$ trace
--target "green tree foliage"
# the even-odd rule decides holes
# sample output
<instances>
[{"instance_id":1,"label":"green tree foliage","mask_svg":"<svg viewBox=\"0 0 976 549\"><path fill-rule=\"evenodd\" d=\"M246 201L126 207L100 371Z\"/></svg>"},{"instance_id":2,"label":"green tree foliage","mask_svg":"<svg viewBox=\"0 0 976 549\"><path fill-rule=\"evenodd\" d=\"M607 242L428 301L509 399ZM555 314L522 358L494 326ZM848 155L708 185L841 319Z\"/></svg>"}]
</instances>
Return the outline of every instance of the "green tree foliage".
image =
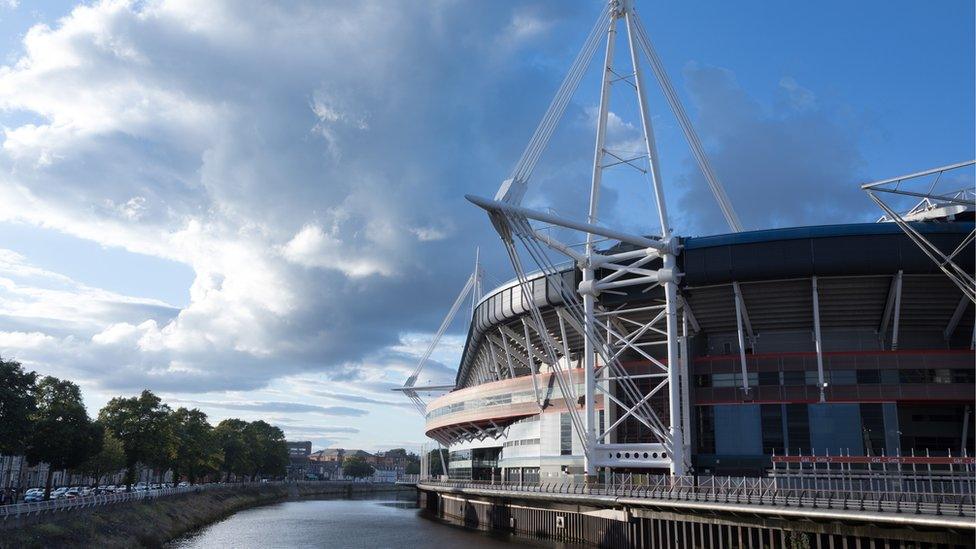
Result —
<instances>
[{"instance_id":1,"label":"green tree foliage","mask_svg":"<svg viewBox=\"0 0 976 549\"><path fill-rule=\"evenodd\" d=\"M181 477L185 474L189 481L195 483L198 478L220 469L222 458L222 452L213 428L207 421L207 415L198 409L189 410L181 407L170 414L170 420L176 443L175 456L171 464L174 485L179 482Z\"/></svg>"},{"instance_id":2,"label":"green tree foliage","mask_svg":"<svg viewBox=\"0 0 976 549\"><path fill-rule=\"evenodd\" d=\"M258 475L273 476L281 476L285 474L289 459L288 451L284 434L280 428L271 425L263 421L259 420L249 423L244 430L244 437L249 449L251 456L249 460L251 467L250 474L252 479Z\"/></svg>"},{"instance_id":3,"label":"green tree foliage","mask_svg":"<svg viewBox=\"0 0 976 549\"><path fill-rule=\"evenodd\" d=\"M45 499L49 499L53 472L62 469L75 469L101 450L102 442L102 431L88 416L82 400L79 387L73 383L48 376L43 378L37 385L36 394L36 410L31 414L32 430L26 450L26 455L29 462L35 464L43 462L49 465L45 486Z\"/></svg>"},{"instance_id":4,"label":"green tree foliage","mask_svg":"<svg viewBox=\"0 0 976 549\"><path fill-rule=\"evenodd\" d=\"M134 479L136 464L141 463L160 469L168 466L175 459L176 443L169 416L170 408L161 402L160 397L145 389L140 396L127 398L118 397L111 400L99 413L99 420L122 442L126 458L126 484L130 487Z\"/></svg>"},{"instance_id":5,"label":"green tree foliage","mask_svg":"<svg viewBox=\"0 0 976 549\"><path fill-rule=\"evenodd\" d=\"M252 472L251 455L245 435L245 429L249 423L239 419L227 419L220 422L214 430L214 434L223 456L222 469L228 479L231 473L241 478Z\"/></svg>"},{"instance_id":6,"label":"green tree foliage","mask_svg":"<svg viewBox=\"0 0 976 549\"><path fill-rule=\"evenodd\" d=\"M360 456L352 456L346 458L343 462L343 474L348 477L357 478L363 478L372 476L374 473L374 467L366 461L364 457Z\"/></svg>"},{"instance_id":7,"label":"green tree foliage","mask_svg":"<svg viewBox=\"0 0 976 549\"><path fill-rule=\"evenodd\" d=\"M100 422L96 422L97 428L102 430L103 443L100 452L93 455L79 467L81 471L93 478L93 482L96 486L103 475L117 472L125 466L126 458L123 444L110 430L106 429Z\"/></svg>"},{"instance_id":8,"label":"green tree foliage","mask_svg":"<svg viewBox=\"0 0 976 549\"><path fill-rule=\"evenodd\" d=\"M31 415L36 409L34 394L37 375L33 372L25 372L20 363L13 361L6 361L0 358L0 455L16 455L22 453L26 445L31 429Z\"/></svg>"},{"instance_id":9,"label":"green tree foliage","mask_svg":"<svg viewBox=\"0 0 976 549\"><path fill-rule=\"evenodd\" d=\"M429 467L428 475L446 475L447 473L443 461L443 450L438 449L428 451Z\"/></svg>"}]
</instances>

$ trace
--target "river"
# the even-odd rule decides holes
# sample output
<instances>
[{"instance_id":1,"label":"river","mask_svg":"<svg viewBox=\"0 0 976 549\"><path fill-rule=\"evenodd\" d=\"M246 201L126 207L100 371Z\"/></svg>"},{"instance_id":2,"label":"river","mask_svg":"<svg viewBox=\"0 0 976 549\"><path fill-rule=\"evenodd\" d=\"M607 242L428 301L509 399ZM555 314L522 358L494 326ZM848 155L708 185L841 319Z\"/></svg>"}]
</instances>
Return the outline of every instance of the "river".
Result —
<instances>
[{"instance_id":1,"label":"river","mask_svg":"<svg viewBox=\"0 0 976 549\"><path fill-rule=\"evenodd\" d=\"M549 544L539 545L522 539L497 537L444 524L424 517L418 509L412 493L375 495L373 499L308 499L288 501L242 511L168 544L169 549L272 547L324 547L336 549L383 548L407 549L425 547L440 549L465 548L507 548L528 543L537 547L555 547Z\"/></svg>"}]
</instances>

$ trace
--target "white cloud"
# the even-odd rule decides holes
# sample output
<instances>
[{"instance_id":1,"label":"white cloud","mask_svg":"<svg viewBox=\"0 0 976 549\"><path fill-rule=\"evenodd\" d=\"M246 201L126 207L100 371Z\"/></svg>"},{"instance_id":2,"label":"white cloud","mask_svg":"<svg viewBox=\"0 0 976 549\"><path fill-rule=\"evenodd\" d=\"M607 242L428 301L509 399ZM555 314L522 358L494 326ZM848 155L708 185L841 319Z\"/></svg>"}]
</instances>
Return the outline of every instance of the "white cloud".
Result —
<instances>
[{"instance_id":1,"label":"white cloud","mask_svg":"<svg viewBox=\"0 0 976 549\"><path fill-rule=\"evenodd\" d=\"M398 345L400 331L434 329L450 299L442 285L461 285L471 265L452 258L470 253L470 240L491 230L473 210L456 210L466 189L483 183L473 175L469 144L483 132L461 114L481 112L472 99L474 91L497 85L490 69L503 52L479 65L479 57L504 28L520 41L536 36L546 27L528 11L483 6L477 26L470 25L470 5L361 2L356 5L309 3L242 5L236 2L164 0L149 3L107 0L77 7L55 24L34 26L24 36L22 56L0 70L0 113L29 113L28 122L8 124L0 137L0 221L23 223L134 252L185 263L195 271L188 305L179 310L159 301L118 295L33 266L27 259L0 250L0 331L22 334L17 358L38 368L86 379L107 389L151 387L168 390L254 389L278 377L319 371L342 377L360 371L367 383L387 383L409 366L380 375L381 365L410 363L385 347Z\"/></svg>"},{"instance_id":2,"label":"white cloud","mask_svg":"<svg viewBox=\"0 0 976 549\"><path fill-rule=\"evenodd\" d=\"M392 274L392 266L380 259L367 257L367 250L346 249L341 240L335 236L335 228L327 235L319 225L310 224L303 227L283 248L283 254L286 259L302 266L324 268L337 270L351 277L361 277L374 274L387 275Z\"/></svg>"},{"instance_id":3,"label":"white cloud","mask_svg":"<svg viewBox=\"0 0 976 549\"><path fill-rule=\"evenodd\" d=\"M8 353L22 350L38 348L50 344L56 340L52 336L39 332L0 331L0 350L4 350Z\"/></svg>"}]
</instances>

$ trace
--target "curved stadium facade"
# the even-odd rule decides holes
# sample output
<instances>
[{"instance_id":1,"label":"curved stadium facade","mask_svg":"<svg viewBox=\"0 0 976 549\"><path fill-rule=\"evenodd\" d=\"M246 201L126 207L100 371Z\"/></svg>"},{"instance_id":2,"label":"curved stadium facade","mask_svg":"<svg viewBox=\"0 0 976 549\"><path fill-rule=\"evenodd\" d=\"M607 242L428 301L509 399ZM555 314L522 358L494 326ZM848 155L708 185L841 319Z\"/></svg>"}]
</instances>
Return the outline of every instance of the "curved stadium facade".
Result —
<instances>
[{"instance_id":1,"label":"curved stadium facade","mask_svg":"<svg viewBox=\"0 0 976 549\"><path fill-rule=\"evenodd\" d=\"M695 471L702 474L761 474L771 465L771 455L800 454L869 456L974 454L974 305L893 222L768 230L682 239L679 257L683 366L681 380L681 403L686 445ZM426 434L450 448L450 477L551 482L583 472L583 454L566 409L582 407L582 337L561 311L562 303L545 276L529 276L531 298L542 310L546 334L529 330L528 308L517 281L491 290L477 306L462 355L454 390L427 405ZM648 357L666 361L665 333L650 327L665 297L660 285L632 286L601 295L598 314L614 312L607 339L626 338L631 344L619 360L665 424L669 418L668 394L652 392L656 371ZM626 471L628 458L640 463L643 471L658 458L665 470L668 455L648 449L653 438L644 424L621 412L623 395L595 397L601 435L606 430L617 451L615 471ZM944 251L955 249L974 228L971 220L913 222L911 226ZM568 399L563 396L541 354L541 337L549 338L577 386ZM971 272L976 259L971 244L955 260ZM567 265L560 275L574 288L580 281L580 271ZM620 245L612 253L628 251Z\"/></svg>"}]
</instances>

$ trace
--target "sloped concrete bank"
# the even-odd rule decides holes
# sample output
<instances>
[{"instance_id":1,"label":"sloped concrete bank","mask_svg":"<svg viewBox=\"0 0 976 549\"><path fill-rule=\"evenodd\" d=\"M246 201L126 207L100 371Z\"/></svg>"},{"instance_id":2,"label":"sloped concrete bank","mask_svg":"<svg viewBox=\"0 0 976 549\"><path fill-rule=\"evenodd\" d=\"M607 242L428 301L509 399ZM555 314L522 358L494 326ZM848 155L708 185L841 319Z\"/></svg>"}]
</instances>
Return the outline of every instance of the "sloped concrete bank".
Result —
<instances>
[{"instance_id":1,"label":"sloped concrete bank","mask_svg":"<svg viewBox=\"0 0 976 549\"><path fill-rule=\"evenodd\" d=\"M370 493L413 491L415 488L388 484L368 484L315 482L250 486L230 486L158 499L150 501L125 503L81 510L28 517L21 523L0 529L0 549L44 547L161 547L164 543L244 509L289 499L308 497L353 497Z\"/></svg>"}]
</instances>

